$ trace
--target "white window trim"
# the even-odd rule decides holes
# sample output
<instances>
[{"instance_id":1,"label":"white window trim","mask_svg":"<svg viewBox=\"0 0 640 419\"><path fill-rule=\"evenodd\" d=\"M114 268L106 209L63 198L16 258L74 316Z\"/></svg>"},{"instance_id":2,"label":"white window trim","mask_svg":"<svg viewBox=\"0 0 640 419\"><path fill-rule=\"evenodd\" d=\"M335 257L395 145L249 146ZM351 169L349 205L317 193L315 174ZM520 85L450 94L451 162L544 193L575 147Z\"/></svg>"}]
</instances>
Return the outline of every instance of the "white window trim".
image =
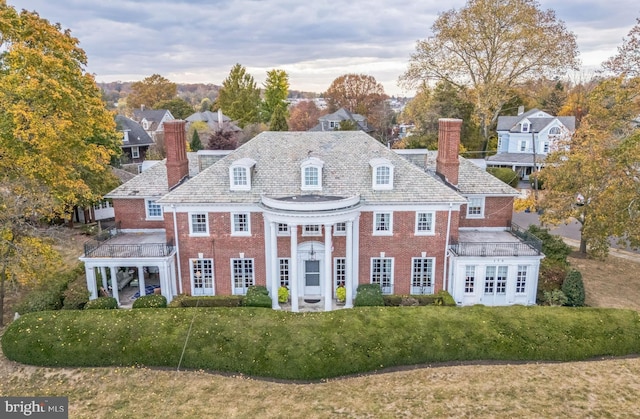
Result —
<instances>
[{"instance_id":1,"label":"white window trim","mask_svg":"<svg viewBox=\"0 0 640 419\"><path fill-rule=\"evenodd\" d=\"M484 217L485 211L485 197L483 196L468 196L469 201L467 204L466 214L466 218L471 219L482 219L486 217ZM471 199L479 199L481 200L480 209L480 214L470 214L469 211L471 207L470 202Z\"/></svg>"},{"instance_id":2,"label":"white window trim","mask_svg":"<svg viewBox=\"0 0 640 419\"><path fill-rule=\"evenodd\" d=\"M213 259L209 258L204 258L200 259L189 259L192 295L215 295L215 274L214 263ZM194 268L195 270L194 263L197 261L205 262L203 261L209 261L211 265L211 294L199 294L194 291L196 290L195 283L195 273ZM204 283L204 277L203 279L203 285ZM202 288L205 289L205 287Z\"/></svg>"},{"instance_id":3,"label":"white window trim","mask_svg":"<svg viewBox=\"0 0 640 419\"><path fill-rule=\"evenodd\" d=\"M131 148L131 154L134 159L140 158L140 153L139 146L134 146L132 147Z\"/></svg>"},{"instance_id":4,"label":"white window trim","mask_svg":"<svg viewBox=\"0 0 640 419\"><path fill-rule=\"evenodd\" d=\"M251 212L235 212L231 214L231 236L245 236L243 237L251 236ZM247 219L247 231L236 231L236 227L235 216L238 215L246 215Z\"/></svg>"},{"instance_id":5,"label":"white window trim","mask_svg":"<svg viewBox=\"0 0 640 419\"><path fill-rule=\"evenodd\" d=\"M346 222L340 222L335 224L334 223L333 231L333 235L336 236L346 236L346 228L347 230ZM344 225L345 229L343 230L338 230L338 224L340 224Z\"/></svg>"},{"instance_id":6,"label":"white window trim","mask_svg":"<svg viewBox=\"0 0 640 419\"><path fill-rule=\"evenodd\" d=\"M393 257L385 257L379 256L377 257L372 257L370 260L370 277L369 279L371 284L373 284L373 273L374 275L373 269L375 260L390 260L390 279L389 286L390 290L386 293L382 284L382 280L380 283L381 288L384 295L390 295L394 293L394 280L395 262Z\"/></svg>"},{"instance_id":7,"label":"white window trim","mask_svg":"<svg viewBox=\"0 0 640 419\"><path fill-rule=\"evenodd\" d=\"M189 235L193 237L196 237L209 236L209 226L208 213L204 212L190 212L189 214L188 212L189 230ZM204 215L205 217L205 230L207 231L201 232L194 232L193 223L193 216L195 216L196 215Z\"/></svg>"},{"instance_id":8,"label":"white window trim","mask_svg":"<svg viewBox=\"0 0 640 419\"><path fill-rule=\"evenodd\" d=\"M301 190L308 191L321 191L323 182L322 180L323 176L323 170L324 162L316 157L309 157L301 163L300 169L301 179ZM305 168L316 168L318 176L318 185L305 185Z\"/></svg>"},{"instance_id":9,"label":"white window trim","mask_svg":"<svg viewBox=\"0 0 640 419\"><path fill-rule=\"evenodd\" d=\"M234 261L239 260L244 260L251 261L252 270L251 273L251 281L252 285L255 285L255 273L256 267L254 258L231 258L230 260L231 276L230 281L231 279L232 295L246 295L246 290L247 292L248 288L243 286L241 289L245 291L242 293L236 293L236 289L240 289L240 288L235 288L234 267Z\"/></svg>"},{"instance_id":10,"label":"white window trim","mask_svg":"<svg viewBox=\"0 0 640 419\"><path fill-rule=\"evenodd\" d=\"M302 228L302 236L322 236L322 226L319 224L309 224L307 225L303 225ZM311 226L317 226L319 230L315 231L311 231L307 230L308 229L306 228Z\"/></svg>"},{"instance_id":11,"label":"white window trim","mask_svg":"<svg viewBox=\"0 0 640 419\"><path fill-rule=\"evenodd\" d=\"M149 205L152 203L155 204L157 200L153 199L145 199L145 208L146 220L162 220L164 219L162 206L158 204L157 204L160 208L160 216L150 215L149 209Z\"/></svg>"},{"instance_id":12,"label":"white window trim","mask_svg":"<svg viewBox=\"0 0 640 419\"><path fill-rule=\"evenodd\" d=\"M527 288L529 280L529 265L518 265L516 273L515 294L518 295L523 295L527 293ZM522 280L523 285L519 286L521 281ZM519 275L524 272L524 276ZM518 291L520 287L523 291Z\"/></svg>"},{"instance_id":13,"label":"white window trim","mask_svg":"<svg viewBox=\"0 0 640 419\"><path fill-rule=\"evenodd\" d=\"M290 236L291 234L291 232L288 224L281 223L277 223L276 226L276 235L279 236ZM281 226L279 225L284 225L286 228L286 230L281 231L279 227Z\"/></svg>"},{"instance_id":14,"label":"white window trim","mask_svg":"<svg viewBox=\"0 0 640 419\"><path fill-rule=\"evenodd\" d=\"M528 121L523 121L521 124L521 132L524 133L529 133L531 130L531 123Z\"/></svg>"},{"instance_id":15,"label":"white window trim","mask_svg":"<svg viewBox=\"0 0 640 419\"><path fill-rule=\"evenodd\" d=\"M394 183L394 167L390 160L384 158L378 157L370 160L369 163L372 169L371 173L372 175L372 190L392 190ZM389 183L378 183L377 180L378 180L377 173L378 169L384 167L389 168Z\"/></svg>"},{"instance_id":16,"label":"white window trim","mask_svg":"<svg viewBox=\"0 0 640 419\"><path fill-rule=\"evenodd\" d=\"M433 211L417 211L415 219L415 236L431 236L435 235L435 227L436 213ZM419 225L419 218L420 214L431 214L431 229L428 231L418 229Z\"/></svg>"},{"instance_id":17,"label":"white window trim","mask_svg":"<svg viewBox=\"0 0 640 419\"><path fill-rule=\"evenodd\" d=\"M381 212L373 212L373 230L372 234L375 236L393 236L393 212L389 211ZM389 226L388 230L381 231L377 230L377 216L384 214L389 215L389 223L388 221Z\"/></svg>"},{"instance_id":18,"label":"white window trim","mask_svg":"<svg viewBox=\"0 0 640 419\"><path fill-rule=\"evenodd\" d=\"M290 289L292 277L291 272L291 263L290 258L278 258L278 274L279 282L280 286L285 286ZM283 282L283 268L286 264L286 286Z\"/></svg>"},{"instance_id":19,"label":"white window trim","mask_svg":"<svg viewBox=\"0 0 640 419\"><path fill-rule=\"evenodd\" d=\"M256 163L255 160L248 158L243 158L233 162L229 167L229 178L230 190L235 191L246 191L251 190L252 178L251 180L252 168ZM244 168L247 182L246 185L235 185L234 168Z\"/></svg>"},{"instance_id":20,"label":"white window trim","mask_svg":"<svg viewBox=\"0 0 640 419\"><path fill-rule=\"evenodd\" d=\"M416 260L426 260L430 261L431 265L431 270L429 278L431 285L427 287L419 287L422 288L428 288L430 292L427 294L432 294L435 287L435 267L436 269L435 257L412 257L411 262L411 279L410 286L413 294L413 289L418 287L414 287L414 280L416 279L414 275L415 274L414 267Z\"/></svg>"}]
</instances>

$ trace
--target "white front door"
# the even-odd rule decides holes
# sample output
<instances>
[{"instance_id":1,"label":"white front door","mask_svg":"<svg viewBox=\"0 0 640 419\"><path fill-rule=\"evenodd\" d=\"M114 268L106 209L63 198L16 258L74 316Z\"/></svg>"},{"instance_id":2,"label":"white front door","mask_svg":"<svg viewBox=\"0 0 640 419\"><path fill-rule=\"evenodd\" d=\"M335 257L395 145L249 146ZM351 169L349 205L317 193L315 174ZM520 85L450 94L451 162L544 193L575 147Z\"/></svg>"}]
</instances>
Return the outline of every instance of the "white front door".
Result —
<instances>
[{"instance_id":1,"label":"white front door","mask_svg":"<svg viewBox=\"0 0 640 419\"><path fill-rule=\"evenodd\" d=\"M499 305L504 305L506 302L506 295L508 272L508 266L487 266L485 271L484 292L482 299L483 304L492 306Z\"/></svg>"},{"instance_id":2,"label":"white front door","mask_svg":"<svg viewBox=\"0 0 640 419\"><path fill-rule=\"evenodd\" d=\"M304 294L307 295L321 295L320 278L320 260L304 260L304 285L305 283Z\"/></svg>"}]
</instances>

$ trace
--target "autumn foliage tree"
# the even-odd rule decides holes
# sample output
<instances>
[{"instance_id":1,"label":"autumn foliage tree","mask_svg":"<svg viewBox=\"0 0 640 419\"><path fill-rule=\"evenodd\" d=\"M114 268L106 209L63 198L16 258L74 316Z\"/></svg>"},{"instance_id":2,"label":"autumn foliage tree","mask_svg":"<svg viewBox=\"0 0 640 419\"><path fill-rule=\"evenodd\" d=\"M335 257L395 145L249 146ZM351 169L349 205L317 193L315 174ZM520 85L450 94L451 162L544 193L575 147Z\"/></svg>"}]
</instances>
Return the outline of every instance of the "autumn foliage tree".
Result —
<instances>
[{"instance_id":1,"label":"autumn foliage tree","mask_svg":"<svg viewBox=\"0 0 640 419\"><path fill-rule=\"evenodd\" d=\"M334 112L343 107L351 112L366 116L382 102L388 98L384 91L382 84L378 83L373 76L362 74L345 74L335 79L324 94L324 97L329 107L329 112Z\"/></svg>"},{"instance_id":2,"label":"autumn foliage tree","mask_svg":"<svg viewBox=\"0 0 640 419\"><path fill-rule=\"evenodd\" d=\"M630 31L627 37L623 40L623 44L618 49L618 53L603 63L603 68L617 75L624 75L628 77L640 77L640 18L636 19L636 24Z\"/></svg>"},{"instance_id":3,"label":"autumn foliage tree","mask_svg":"<svg viewBox=\"0 0 640 419\"><path fill-rule=\"evenodd\" d=\"M417 42L415 53L411 55L407 71L400 78L401 84L411 87L435 81L445 81L465 90L468 101L474 104L477 118L487 147L491 127L497 119L503 107L513 96L512 87L529 79L544 76L552 77L563 74L567 70L576 67L578 51L575 35L567 30L564 23L556 18L555 12L549 10L543 11L536 0L469 0L465 6L459 10L452 9L439 15L432 27L433 36Z\"/></svg>"},{"instance_id":4,"label":"autumn foliage tree","mask_svg":"<svg viewBox=\"0 0 640 419\"><path fill-rule=\"evenodd\" d=\"M154 74L140 81L133 83L131 87L132 91L127 98L127 106L131 109L139 108L143 105L151 110L158 102L171 100L176 98L177 92L177 85L159 74Z\"/></svg>"},{"instance_id":5,"label":"autumn foliage tree","mask_svg":"<svg viewBox=\"0 0 640 419\"><path fill-rule=\"evenodd\" d=\"M289 130L294 131L307 131L318 124L318 119L327 112L322 110L311 100L302 100L290 108L289 113L289 121L288 119Z\"/></svg>"},{"instance_id":6,"label":"autumn foliage tree","mask_svg":"<svg viewBox=\"0 0 640 419\"><path fill-rule=\"evenodd\" d=\"M18 12L3 1L0 5L0 289L4 290L7 281L27 281L39 273L24 268L21 261L30 260L36 267L38 254L50 260L52 254L42 236L46 230L40 229L40 222L56 217L64 218L74 205L89 205L99 201L104 194L113 187L116 180L109 168L110 159L120 152L113 116L106 110L93 76L85 71L86 55L70 32L39 17L37 13L25 11Z\"/></svg>"}]
</instances>

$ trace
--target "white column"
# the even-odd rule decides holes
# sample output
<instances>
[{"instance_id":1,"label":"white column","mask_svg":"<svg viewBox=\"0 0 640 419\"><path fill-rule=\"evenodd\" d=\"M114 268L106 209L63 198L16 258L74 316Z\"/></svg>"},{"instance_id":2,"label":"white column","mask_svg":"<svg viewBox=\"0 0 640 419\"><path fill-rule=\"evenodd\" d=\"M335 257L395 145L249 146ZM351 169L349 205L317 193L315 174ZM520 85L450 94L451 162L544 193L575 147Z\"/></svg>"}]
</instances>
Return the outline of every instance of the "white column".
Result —
<instances>
[{"instance_id":1,"label":"white column","mask_svg":"<svg viewBox=\"0 0 640 419\"><path fill-rule=\"evenodd\" d=\"M137 266L138 274L139 295L142 296L146 294L145 289L144 268L143 266Z\"/></svg>"},{"instance_id":2,"label":"white column","mask_svg":"<svg viewBox=\"0 0 640 419\"><path fill-rule=\"evenodd\" d=\"M325 243L324 276L324 301L325 311L331 311L333 307L332 288L333 279L332 270L332 224L325 224L324 228L325 232Z\"/></svg>"},{"instance_id":3,"label":"white column","mask_svg":"<svg viewBox=\"0 0 640 419\"><path fill-rule=\"evenodd\" d=\"M90 293L90 300L96 299L98 297L96 277L96 267L92 267L85 269L87 285L88 289Z\"/></svg>"},{"instance_id":4,"label":"white column","mask_svg":"<svg viewBox=\"0 0 640 419\"><path fill-rule=\"evenodd\" d=\"M290 272L291 304L291 312L298 312L298 279L297 246L298 248L297 239L297 225L289 225L290 234L291 256Z\"/></svg>"},{"instance_id":5,"label":"white column","mask_svg":"<svg viewBox=\"0 0 640 419\"><path fill-rule=\"evenodd\" d=\"M352 288L352 292L356 292L359 281L359 242L360 244L359 235L359 214L355 219L353 223L353 238L352 255L353 257L352 262L353 281Z\"/></svg>"},{"instance_id":6,"label":"white column","mask_svg":"<svg viewBox=\"0 0 640 419\"><path fill-rule=\"evenodd\" d=\"M280 309L278 298L278 293L280 285L278 271L279 267L277 255L277 245L276 222L270 222L269 231L270 235L268 244L270 252L268 256L271 263L266 265L271 267L270 268L271 285L272 309Z\"/></svg>"},{"instance_id":7,"label":"white column","mask_svg":"<svg viewBox=\"0 0 640 419\"><path fill-rule=\"evenodd\" d=\"M354 253L353 246L353 221L346 221L346 243L345 266L346 281L345 285L346 289L346 295L345 308L353 308L353 258Z\"/></svg>"},{"instance_id":8,"label":"white column","mask_svg":"<svg viewBox=\"0 0 640 419\"><path fill-rule=\"evenodd\" d=\"M112 296L116 299L119 307L120 304L118 290L118 283L116 273L116 268L112 266L110 268L112 292Z\"/></svg>"},{"instance_id":9,"label":"white column","mask_svg":"<svg viewBox=\"0 0 640 419\"><path fill-rule=\"evenodd\" d=\"M101 268L100 266L100 271L102 279L102 285L106 292L108 289L107 274L106 267L102 266Z\"/></svg>"}]
</instances>

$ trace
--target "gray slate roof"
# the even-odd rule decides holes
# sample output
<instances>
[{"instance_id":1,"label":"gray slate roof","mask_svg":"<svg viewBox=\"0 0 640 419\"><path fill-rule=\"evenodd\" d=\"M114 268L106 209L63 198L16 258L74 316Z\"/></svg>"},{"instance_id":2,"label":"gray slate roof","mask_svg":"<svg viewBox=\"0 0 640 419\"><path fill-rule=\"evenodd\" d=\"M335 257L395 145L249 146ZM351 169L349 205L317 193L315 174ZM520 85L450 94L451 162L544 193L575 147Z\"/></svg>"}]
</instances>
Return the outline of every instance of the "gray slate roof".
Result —
<instances>
[{"instance_id":1,"label":"gray slate roof","mask_svg":"<svg viewBox=\"0 0 640 419\"><path fill-rule=\"evenodd\" d=\"M152 139L142 127L139 123L131 119L121 115L115 115L116 126L118 131L128 131L128 142L122 144L122 147L127 148L127 147L148 145L155 144Z\"/></svg>"},{"instance_id":2,"label":"gray slate roof","mask_svg":"<svg viewBox=\"0 0 640 419\"><path fill-rule=\"evenodd\" d=\"M141 122L144 118L151 123L149 131L154 131L158 130L159 125L163 118L167 113L170 115L170 119L174 119L169 110L165 109L133 109L133 119L138 122Z\"/></svg>"},{"instance_id":3,"label":"gray slate roof","mask_svg":"<svg viewBox=\"0 0 640 419\"><path fill-rule=\"evenodd\" d=\"M374 130L367 124L365 117L359 114L352 113L344 108L340 108L335 112L318 118L319 123L308 131L326 131L335 129L329 127L329 122L339 122L347 120L353 121L358 129L365 132L370 132Z\"/></svg>"},{"instance_id":4,"label":"gray slate roof","mask_svg":"<svg viewBox=\"0 0 640 419\"><path fill-rule=\"evenodd\" d=\"M132 179L119 186L107 194L105 198L158 198L168 193L168 186L166 164L166 159L146 170ZM189 162L189 176L195 176L198 172L198 164L197 153L189 152L187 155Z\"/></svg>"},{"instance_id":5,"label":"gray slate roof","mask_svg":"<svg viewBox=\"0 0 640 419\"><path fill-rule=\"evenodd\" d=\"M459 157L460 163L458 181L458 189L462 194L469 195L473 194L494 195L519 195L518 191L463 157ZM422 150L423 154L416 150L411 150L412 154L400 154L409 161L426 171L435 174L436 169L437 151Z\"/></svg>"},{"instance_id":6,"label":"gray slate roof","mask_svg":"<svg viewBox=\"0 0 640 419\"><path fill-rule=\"evenodd\" d=\"M533 153L499 153L492 156L487 157L486 161L488 165L507 164L524 164L533 166ZM545 156L537 154L536 159L538 163L543 163L545 160Z\"/></svg>"},{"instance_id":7,"label":"gray slate roof","mask_svg":"<svg viewBox=\"0 0 640 419\"><path fill-rule=\"evenodd\" d=\"M205 111L203 112L196 112L192 114L188 117L186 119L187 122L194 122L201 121L206 122L210 129L214 130L218 130L222 129L234 131L241 131L243 130L233 123L230 118L223 114L222 115L222 124L220 124L218 112Z\"/></svg>"},{"instance_id":8,"label":"gray slate roof","mask_svg":"<svg viewBox=\"0 0 640 419\"><path fill-rule=\"evenodd\" d=\"M338 131L334 132L263 132L162 198L159 202L180 204L215 203L259 203L262 194L274 198L304 195L319 195L339 197L351 197L359 194L364 201L380 203L465 203L466 199L446 185L385 147L369 135L360 131ZM242 158L250 158L256 161L252 175L252 187L250 191L230 191L229 168L232 163ZM309 157L316 157L324 161L321 192L302 191L300 164ZM386 158L394 165L394 186L392 190L376 191L372 190L372 169L369 162L372 158Z\"/></svg>"},{"instance_id":9,"label":"gray slate roof","mask_svg":"<svg viewBox=\"0 0 640 419\"><path fill-rule=\"evenodd\" d=\"M519 124L522 120L527 119L531 122L531 131L535 132L539 132L549 125L555 119L559 120L568 130L573 131L575 130L575 117L571 116L561 116L555 117L545 113L548 116L542 117L535 117L531 116L541 112L540 110L535 108L517 116L499 116L496 131L507 131L517 133L522 132Z\"/></svg>"}]
</instances>

